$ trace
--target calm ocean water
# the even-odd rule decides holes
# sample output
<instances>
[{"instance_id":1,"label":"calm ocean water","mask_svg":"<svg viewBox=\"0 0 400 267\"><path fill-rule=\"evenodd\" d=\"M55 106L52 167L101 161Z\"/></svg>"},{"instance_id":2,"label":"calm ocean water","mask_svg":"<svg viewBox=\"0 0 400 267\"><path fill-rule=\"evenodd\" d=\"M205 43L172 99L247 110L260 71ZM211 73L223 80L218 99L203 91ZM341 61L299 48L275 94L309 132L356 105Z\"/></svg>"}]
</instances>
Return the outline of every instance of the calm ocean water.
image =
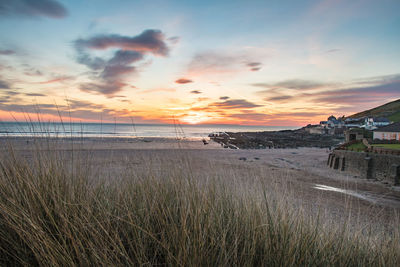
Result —
<instances>
[{"instance_id":1,"label":"calm ocean water","mask_svg":"<svg viewBox=\"0 0 400 267\"><path fill-rule=\"evenodd\" d=\"M200 138L207 137L209 133L226 131L233 132L256 131L271 131L292 129L299 128L290 126L285 127L277 126L252 126L230 125L180 125L158 124L140 124L102 123L46 123L8 122L0 122L0 136L23 136L80 137L158 137L177 138L175 137Z\"/></svg>"}]
</instances>

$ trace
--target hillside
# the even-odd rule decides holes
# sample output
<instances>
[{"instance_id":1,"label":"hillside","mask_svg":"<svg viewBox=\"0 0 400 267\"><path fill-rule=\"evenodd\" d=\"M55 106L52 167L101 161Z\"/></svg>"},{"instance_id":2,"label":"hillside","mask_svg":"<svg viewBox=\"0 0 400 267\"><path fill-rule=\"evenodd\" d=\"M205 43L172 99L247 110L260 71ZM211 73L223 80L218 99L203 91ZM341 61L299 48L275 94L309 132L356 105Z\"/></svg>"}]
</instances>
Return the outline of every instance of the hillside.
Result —
<instances>
[{"instance_id":1,"label":"hillside","mask_svg":"<svg viewBox=\"0 0 400 267\"><path fill-rule=\"evenodd\" d=\"M377 107L372 109L357 113L350 116L348 117L351 118L357 118L369 116L374 117L386 117L390 120L395 122L399 122L400 120L400 99L393 101Z\"/></svg>"}]
</instances>

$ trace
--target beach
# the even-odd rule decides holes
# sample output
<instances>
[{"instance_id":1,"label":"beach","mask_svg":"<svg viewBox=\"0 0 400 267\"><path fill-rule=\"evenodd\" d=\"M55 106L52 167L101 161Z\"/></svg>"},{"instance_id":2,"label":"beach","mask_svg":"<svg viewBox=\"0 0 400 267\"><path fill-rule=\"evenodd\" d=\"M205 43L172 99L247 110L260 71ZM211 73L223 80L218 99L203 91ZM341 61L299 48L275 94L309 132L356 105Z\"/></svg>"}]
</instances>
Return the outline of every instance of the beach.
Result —
<instances>
[{"instance_id":1,"label":"beach","mask_svg":"<svg viewBox=\"0 0 400 267\"><path fill-rule=\"evenodd\" d=\"M137 174L146 173L150 169L154 172L160 174L182 168L188 168L197 177L204 177L217 175L232 177L232 181L246 179L247 183L261 182L265 187L278 187L293 204L311 215L323 213L327 220L335 222L342 222L349 219L352 225L362 224L375 226L388 225L397 219L397 215L400 211L400 188L373 181L369 181L353 175L328 168L326 163L328 158L329 150L325 148L269 149L230 149L222 148L220 144L210 141L206 146L200 139L151 138L111 138L35 139L23 137L5 138L0 138L2 156L7 156L9 149L7 144L12 144L13 151L29 160L33 151L55 151L62 152L64 160L69 160L72 154L80 155L84 154L98 174L116 177L123 174L127 166L133 166Z\"/></svg>"},{"instance_id":2,"label":"beach","mask_svg":"<svg viewBox=\"0 0 400 267\"><path fill-rule=\"evenodd\" d=\"M0 141L0 187L1 191L0 212L0 247L9 254L1 256L0 262L6 266L13 262L50 263L54 265L148 265L215 266L241 266L251 262L255 266L293 266L306 265L325 266L336 265L341 266L368 265L396 266L398 262L400 194L399 187L365 179L329 168L326 163L330 150L325 148L227 149L214 141L191 138L62 138L2 137Z\"/></svg>"}]
</instances>

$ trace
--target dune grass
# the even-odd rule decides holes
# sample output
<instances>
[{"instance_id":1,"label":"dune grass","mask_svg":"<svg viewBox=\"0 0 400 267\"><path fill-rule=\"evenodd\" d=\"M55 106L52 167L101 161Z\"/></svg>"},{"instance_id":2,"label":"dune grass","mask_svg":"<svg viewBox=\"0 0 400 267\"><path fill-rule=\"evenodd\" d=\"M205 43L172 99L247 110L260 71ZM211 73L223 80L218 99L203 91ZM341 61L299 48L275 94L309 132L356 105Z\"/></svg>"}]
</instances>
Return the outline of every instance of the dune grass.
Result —
<instances>
[{"instance_id":1,"label":"dune grass","mask_svg":"<svg viewBox=\"0 0 400 267\"><path fill-rule=\"evenodd\" d=\"M179 166L171 166L161 160L154 162L161 166L161 172L153 171L151 161L146 167L148 171L138 172L134 164L127 164L123 171L101 175L91 163L90 152L66 154L56 150L36 149L28 156L15 153L11 146L0 159L0 265L103 266L165 265L174 266L395 266L399 263L400 249L398 231L376 235L363 231L350 231L346 225L328 225L318 216L310 216L291 205L282 190L271 185L265 186L258 181L246 183L251 177L242 177L238 180L229 172L218 174L211 172L206 179L201 179L190 170L191 161L184 157Z\"/></svg>"}]
</instances>

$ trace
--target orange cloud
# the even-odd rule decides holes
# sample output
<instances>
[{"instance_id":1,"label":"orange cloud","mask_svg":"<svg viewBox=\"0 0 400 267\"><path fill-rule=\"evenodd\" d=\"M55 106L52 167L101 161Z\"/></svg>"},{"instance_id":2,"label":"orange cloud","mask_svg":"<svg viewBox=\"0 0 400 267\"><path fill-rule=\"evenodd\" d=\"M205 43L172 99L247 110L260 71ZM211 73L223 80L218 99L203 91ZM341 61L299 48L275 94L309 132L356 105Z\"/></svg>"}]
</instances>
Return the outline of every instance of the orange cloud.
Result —
<instances>
[{"instance_id":1,"label":"orange cloud","mask_svg":"<svg viewBox=\"0 0 400 267\"><path fill-rule=\"evenodd\" d=\"M50 84L60 82L67 80L69 80L72 78L70 77L60 77L55 79L54 79L41 82L38 82L38 84Z\"/></svg>"},{"instance_id":2,"label":"orange cloud","mask_svg":"<svg viewBox=\"0 0 400 267\"><path fill-rule=\"evenodd\" d=\"M189 79L183 78L181 78L177 80L176 79L175 83L182 84L193 83L193 81Z\"/></svg>"}]
</instances>

